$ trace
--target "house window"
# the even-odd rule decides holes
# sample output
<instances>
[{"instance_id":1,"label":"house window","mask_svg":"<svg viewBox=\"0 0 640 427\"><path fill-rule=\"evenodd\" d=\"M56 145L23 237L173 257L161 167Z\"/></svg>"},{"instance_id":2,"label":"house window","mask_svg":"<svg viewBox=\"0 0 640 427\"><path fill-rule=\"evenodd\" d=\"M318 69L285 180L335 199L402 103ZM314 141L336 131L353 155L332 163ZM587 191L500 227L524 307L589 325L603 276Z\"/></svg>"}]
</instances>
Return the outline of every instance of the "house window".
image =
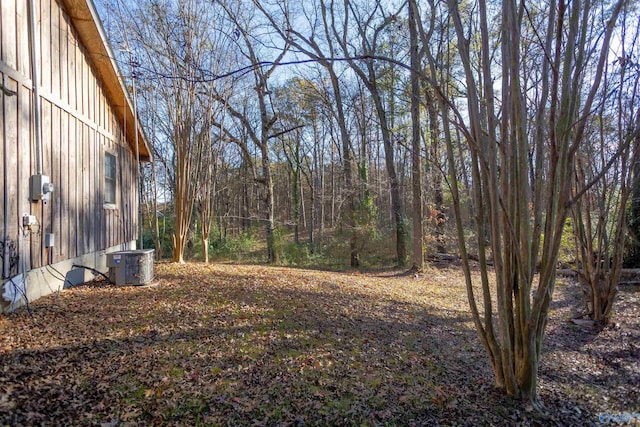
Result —
<instances>
[{"instance_id":1,"label":"house window","mask_svg":"<svg viewBox=\"0 0 640 427\"><path fill-rule=\"evenodd\" d=\"M116 204L116 157L109 153L105 153L104 162L104 170L105 182L104 199L104 203L109 204Z\"/></svg>"}]
</instances>

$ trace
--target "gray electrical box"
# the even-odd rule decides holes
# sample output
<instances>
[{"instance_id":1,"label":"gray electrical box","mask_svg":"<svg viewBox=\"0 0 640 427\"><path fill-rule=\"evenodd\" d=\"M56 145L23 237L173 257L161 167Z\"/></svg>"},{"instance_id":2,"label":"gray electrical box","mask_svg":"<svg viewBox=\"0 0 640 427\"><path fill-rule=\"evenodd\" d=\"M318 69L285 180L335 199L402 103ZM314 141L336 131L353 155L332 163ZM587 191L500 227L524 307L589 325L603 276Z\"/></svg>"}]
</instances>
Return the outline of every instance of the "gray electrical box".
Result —
<instances>
[{"instance_id":1,"label":"gray electrical box","mask_svg":"<svg viewBox=\"0 0 640 427\"><path fill-rule=\"evenodd\" d=\"M54 192L54 187L52 183L50 183L50 177L46 175L41 174L37 174L30 177L30 197L32 201L43 200L49 200L49 193Z\"/></svg>"},{"instance_id":2,"label":"gray electrical box","mask_svg":"<svg viewBox=\"0 0 640 427\"><path fill-rule=\"evenodd\" d=\"M119 286L126 285L143 285L151 282L154 276L154 249L144 249L140 250L134 250L113 252L107 254L107 266L109 269L109 277L112 282Z\"/></svg>"}]
</instances>

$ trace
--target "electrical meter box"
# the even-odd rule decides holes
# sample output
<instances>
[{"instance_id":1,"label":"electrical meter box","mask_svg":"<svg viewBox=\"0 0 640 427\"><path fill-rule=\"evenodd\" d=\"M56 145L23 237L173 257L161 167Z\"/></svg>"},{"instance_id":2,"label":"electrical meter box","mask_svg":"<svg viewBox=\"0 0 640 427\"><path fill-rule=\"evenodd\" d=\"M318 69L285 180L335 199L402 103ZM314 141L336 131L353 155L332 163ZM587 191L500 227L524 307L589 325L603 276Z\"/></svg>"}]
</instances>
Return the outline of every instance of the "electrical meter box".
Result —
<instances>
[{"instance_id":1,"label":"electrical meter box","mask_svg":"<svg viewBox=\"0 0 640 427\"><path fill-rule=\"evenodd\" d=\"M138 250L133 250L113 252L107 254L107 266L109 269L109 277L112 282L119 286L128 285L141 285L148 284L154 277L154 249L142 249Z\"/></svg>"},{"instance_id":2,"label":"electrical meter box","mask_svg":"<svg viewBox=\"0 0 640 427\"><path fill-rule=\"evenodd\" d=\"M41 174L37 174L30 177L30 197L32 201L45 200L45 201L49 199L49 194L54 191L54 186L50 181L50 177L46 175Z\"/></svg>"}]
</instances>

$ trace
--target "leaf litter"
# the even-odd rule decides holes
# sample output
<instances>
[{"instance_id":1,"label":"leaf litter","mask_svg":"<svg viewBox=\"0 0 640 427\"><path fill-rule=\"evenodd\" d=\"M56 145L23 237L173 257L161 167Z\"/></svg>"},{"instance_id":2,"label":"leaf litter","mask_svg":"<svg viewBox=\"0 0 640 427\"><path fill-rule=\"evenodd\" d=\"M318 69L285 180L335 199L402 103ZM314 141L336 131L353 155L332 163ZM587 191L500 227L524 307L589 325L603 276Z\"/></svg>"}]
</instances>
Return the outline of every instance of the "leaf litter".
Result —
<instances>
[{"instance_id":1,"label":"leaf litter","mask_svg":"<svg viewBox=\"0 0 640 427\"><path fill-rule=\"evenodd\" d=\"M417 277L396 271L342 273L260 266L158 263L155 287L114 287L97 281L34 301L32 318L23 310L0 317L0 424L5 425L305 425L597 425L599 413L640 413L640 338L639 288L622 286L614 324L601 330L580 328L568 321L581 309L580 290L574 282L557 285L539 373L539 391L545 410L531 411L494 388L492 374L468 312L463 276L458 269L435 269Z\"/></svg>"}]
</instances>

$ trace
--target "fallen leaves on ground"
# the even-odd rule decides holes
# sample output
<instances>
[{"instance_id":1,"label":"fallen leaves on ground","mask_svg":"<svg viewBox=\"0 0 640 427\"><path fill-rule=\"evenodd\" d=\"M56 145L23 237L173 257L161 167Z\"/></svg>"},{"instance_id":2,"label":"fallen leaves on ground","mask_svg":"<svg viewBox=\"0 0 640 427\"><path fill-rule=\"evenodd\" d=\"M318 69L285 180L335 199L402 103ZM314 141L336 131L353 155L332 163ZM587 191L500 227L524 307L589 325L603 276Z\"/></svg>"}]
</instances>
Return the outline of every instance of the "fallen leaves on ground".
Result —
<instances>
[{"instance_id":1,"label":"fallen leaves on ground","mask_svg":"<svg viewBox=\"0 0 640 427\"><path fill-rule=\"evenodd\" d=\"M19 425L336 425L596 425L599 413L639 412L640 354L639 288L622 288L615 325L600 331L582 329L567 322L580 308L579 289L573 284L558 284L538 379L545 412L531 411L494 389L492 374L470 319L462 274L456 269L431 270L418 277L397 272L341 273L256 266L159 263L153 287L116 287L97 282L45 297L32 304L34 318L23 311L0 317L0 424Z\"/></svg>"}]
</instances>

